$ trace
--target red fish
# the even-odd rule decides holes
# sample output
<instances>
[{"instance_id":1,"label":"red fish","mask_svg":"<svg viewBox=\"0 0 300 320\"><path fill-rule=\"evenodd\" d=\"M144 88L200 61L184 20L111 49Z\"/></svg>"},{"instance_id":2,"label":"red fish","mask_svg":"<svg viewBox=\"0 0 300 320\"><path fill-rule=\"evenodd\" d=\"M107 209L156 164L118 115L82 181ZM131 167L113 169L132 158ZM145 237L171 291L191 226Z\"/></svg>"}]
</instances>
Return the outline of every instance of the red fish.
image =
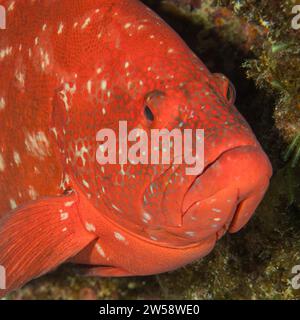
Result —
<instances>
[{"instance_id":1,"label":"red fish","mask_svg":"<svg viewBox=\"0 0 300 320\"><path fill-rule=\"evenodd\" d=\"M125 276L157 274L176 269L204 256L210 252L219 238L227 231L236 232L246 224L263 197L268 186L272 170L269 161L248 125L234 106L234 91L230 83L224 76L211 73L173 30L148 8L137 0L15 1L1 0L0 4L6 8L7 28L0 31L0 264L6 272L6 290L0 290L2 296L67 261L85 266L85 274L95 276ZM105 128L118 129L119 121L127 121L128 129L141 128L148 132L152 129L205 129L205 147L204 170L194 175L186 175L186 165L146 164L113 164L101 165L95 160L99 143L96 138L98 130Z\"/></svg>"}]
</instances>

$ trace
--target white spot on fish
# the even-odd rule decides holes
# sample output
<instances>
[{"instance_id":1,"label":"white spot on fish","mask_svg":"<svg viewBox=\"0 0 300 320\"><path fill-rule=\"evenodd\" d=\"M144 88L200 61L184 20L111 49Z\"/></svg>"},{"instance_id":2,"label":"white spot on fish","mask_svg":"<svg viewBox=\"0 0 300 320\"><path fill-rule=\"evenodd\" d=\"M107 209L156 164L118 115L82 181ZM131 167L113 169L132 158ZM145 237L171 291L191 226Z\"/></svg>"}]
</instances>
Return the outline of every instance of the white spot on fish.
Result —
<instances>
[{"instance_id":1,"label":"white spot on fish","mask_svg":"<svg viewBox=\"0 0 300 320\"><path fill-rule=\"evenodd\" d=\"M59 24L59 25L58 29L57 34L62 34L64 26L62 22Z\"/></svg>"},{"instance_id":2,"label":"white spot on fish","mask_svg":"<svg viewBox=\"0 0 300 320\"><path fill-rule=\"evenodd\" d=\"M0 172L4 172L5 168L5 162L3 157L1 153L0 154Z\"/></svg>"},{"instance_id":3,"label":"white spot on fish","mask_svg":"<svg viewBox=\"0 0 300 320\"><path fill-rule=\"evenodd\" d=\"M151 215L150 214L145 212L143 215L143 220L146 224L147 223L151 220Z\"/></svg>"},{"instance_id":4,"label":"white spot on fish","mask_svg":"<svg viewBox=\"0 0 300 320\"><path fill-rule=\"evenodd\" d=\"M87 231L92 232L96 232L96 229L94 225L90 223L86 222L85 226Z\"/></svg>"},{"instance_id":5,"label":"white spot on fish","mask_svg":"<svg viewBox=\"0 0 300 320\"><path fill-rule=\"evenodd\" d=\"M70 207L76 202L74 201L70 201L68 202L67 202L63 205L66 207Z\"/></svg>"},{"instance_id":6,"label":"white spot on fish","mask_svg":"<svg viewBox=\"0 0 300 320\"><path fill-rule=\"evenodd\" d=\"M54 134L57 141L58 135L57 130L54 126L52 129L51 127L51 130Z\"/></svg>"},{"instance_id":7,"label":"white spot on fish","mask_svg":"<svg viewBox=\"0 0 300 320\"><path fill-rule=\"evenodd\" d=\"M68 174L65 174L63 177L63 178L60 185L60 189L65 190L67 189L65 188L69 185L70 181L70 178Z\"/></svg>"},{"instance_id":8,"label":"white spot on fish","mask_svg":"<svg viewBox=\"0 0 300 320\"><path fill-rule=\"evenodd\" d=\"M69 104L67 93L70 93L72 96L76 91L76 84L75 84L71 87L69 83L66 83L64 86L64 88L60 93L61 98L65 106L67 112L68 111L72 108L71 107Z\"/></svg>"},{"instance_id":9,"label":"white spot on fish","mask_svg":"<svg viewBox=\"0 0 300 320\"><path fill-rule=\"evenodd\" d=\"M91 22L91 18L87 18L83 24L81 28L81 29L85 29L90 23Z\"/></svg>"},{"instance_id":10,"label":"white spot on fish","mask_svg":"<svg viewBox=\"0 0 300 320\"><path fill-rule=\"evenodd\" d=\"M16 209L17 207L16 201L14 199L10 199L10 206L12 210Z\"/></svg>"},{"instance_id":11,"label":"white spot on fish","mask_svg":"<svg viewBox=\"0 0 300 320\"><path fill-rule=\"evenodd\" d=\"M133 88L133 83L130 81L129 81L127 86L129 90L132 88Z\"/></svg>"},{"instance_id":12,"label":"white spot on fish","mask_svg":"<svg viewBox=\"0 0 300 320\"><path fill-rule=\"evenodd\" d=\"M2 109L3 111L6 105L6 103L4 97L0 97L0 112Z\"/></svg>"},{"instance_id":13,"label":"white spot on fish","mask_svg":"<svg viewBox=\"0 0 300 320\"><path fill-rule=\"evenodd\" d=\"M194 237L196 233L193 231L188 231L184 233L187 234L185 235L192 237Z\"/></svg>"},{"instance_id":14,"label":"white spot on fish","mask_svg":"<svg viewBox=\"0 0 300 320\"><path fill-rule=\"evenodd\" d=\"M41 67L44 72L49 65L50 65L50 60L48 52L47 52L42 48L40 48L41 62Z\"/></svg>"},{"instance_id":15,"label":"white spot on fish","mask_svg":"<svg viewBox=\"0 0 300 320\"><path fill-rule=\"evenodd\" d=\"M34 156L40 159L44 159L45 157L50 155L49 148L49 142L46 136L43 132L39 132L35 134L31 134L27 133L25 140L25 144L27 151L33 155Z\"/></svg>"},{"instance_id":16,"label":"white spot on fish","mask_svg":"<svg viewBox=\"0 0 300 320\"><path fill-rule=\"evenodd\" d=\"M21 87L24 87L25 83L25 74L23 72L19 71L17 71L15 75L15 76Z\"/></svg>"},{"instance_id":17,"label":"white spot on fish","mask_svg":"<svg viewBox=\"0 0 300 320\"><path fill-rule=\"evenodd\" d=\"M16 1L12 1L8 7L7 11L13 11L14 10L15 2Z\"/></svg>"},{"instance_id":18,"label":"white spot on fish","mask_svg":"<svg viewBox=\"0 0 300 320\"><path fill-rule=\"evenodd\" d=\"M85 180L82 180L83 185L87 188L91 188L90 187L89 183Z\"/></svg>"},{"instance_id":19,"label":"white spot on fish","mask_svg":"<svg viewBox=\"0 0 300 320\"><path fill-rule=\"evenodd\" d=\"M40 174L41 173L39 169L36 167L34 167L34 173L36 174Z\"/></svg>"},{"instance_id":20,"label":"white spot on fish","mask_svg":"<svg viewBox=\"0 0 300 320\"><path fill-rule=\"evenodd\" d=\"M112 204L112 208L113 208L119 212L122 213L122 210L117 207L116 205Z\"/></svg>"},{"instance_id":21,"label":"white spot on fish","mask_svg":"<svg viewBox=\"0 0 300 320\"><path fill-rule=\"evenodd\" d=\"M91 94L92 88L92 82L90 79L87 83L87 90L89 94Z\"/></svg>"},{"instance_id":22,"label":"white spot on fish","mask_svg":"<svg viewBox=\"0 0 300 320\"><path fill-rule=\"evenodd\" d=\"M124 26L125 30L126 29L130 28L132 24L130 23L126 23Z\"/></svg>"},{"instance_id":23,"label":"white spot on fish","mask_svg":"<svg viewBox=\"0 0 300 320\"><path fill-rule=\"evenodd\" d=\"M0 51L0 61L4 59L6 57L12 54L12 47L7 47L1 50Z\"/></svg>"},{"instance_id":24,"label":"white spot on fish","mask_svg":"<svg viewBox=\"0 0 300 320\"><path fill-rule=\"evenodd\" d=\"M62 213L61 214L61 221L67 220L69 217L69 213L68 212L64 212Z\"/></svg>"},{"instance_id":25,"label":"white spot on fish","mask_svg":"<svg viewBox=\"0 0 300 320\"><path fill-rule=\"evenodd\" d=\"M114 232L114 235L117 240L121 241L125 241L126 239L123 235L118 232Z\"/></svg>"},{"instance_id":26,"label":"white spot on fish","mask_svg":"<svg viewBox=\"0 0 300 320\"><path fill-rule=\"evenodd\" d=\"M32 200L36 200L38 195L37 192L33 187L34 186L29 186L29 188L28 193L30 197Z\"/></svg>"},{"instance_id":27,"label":"white spot on fish","mask_svg":"<svg viewBox=\"0 0 300 320\"><path fill-rule=\"evenodd\" d=\"M102 247L97 243L95 246L96 249L99 254L103 257L105 257L105 253Z\"/></svg>"},{"instance_id":28,"label":"white spot on fish","mask_svg":"<svg viewBox=\"0 0 300 320\"><path fill-rule=\"evenodd\" d=\"M107 88L107 81L106 80L102 80L101 83L101 88L104 92Z\"/></svg>"}]
</instances>

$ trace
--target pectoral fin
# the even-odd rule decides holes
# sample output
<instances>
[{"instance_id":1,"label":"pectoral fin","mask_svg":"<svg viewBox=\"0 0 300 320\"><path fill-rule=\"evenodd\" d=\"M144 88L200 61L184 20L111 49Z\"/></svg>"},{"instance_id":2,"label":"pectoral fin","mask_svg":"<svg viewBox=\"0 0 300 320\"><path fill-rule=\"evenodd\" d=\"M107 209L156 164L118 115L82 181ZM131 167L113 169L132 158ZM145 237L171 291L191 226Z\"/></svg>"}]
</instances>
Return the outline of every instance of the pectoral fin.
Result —
<instances>
[{"instance_id":1,"label":"pectoral fin","mask_svg":"<svg viewBox=\"0 0 300 320\"><path fill-rule=\"evenodd\" d=\"M68 195L64 195L60 197L47 198L30 203L11 212L0 220L0 265L5 272L5 288L0 288L0 297L5 295L9 292L20 287L30 280L36 278L49 271L54 269L61 264L78 253L93 240L96 239L94 235L86 231L81 222L78 213L78 201L75 193Z\"/></svg>"}]
</instances>

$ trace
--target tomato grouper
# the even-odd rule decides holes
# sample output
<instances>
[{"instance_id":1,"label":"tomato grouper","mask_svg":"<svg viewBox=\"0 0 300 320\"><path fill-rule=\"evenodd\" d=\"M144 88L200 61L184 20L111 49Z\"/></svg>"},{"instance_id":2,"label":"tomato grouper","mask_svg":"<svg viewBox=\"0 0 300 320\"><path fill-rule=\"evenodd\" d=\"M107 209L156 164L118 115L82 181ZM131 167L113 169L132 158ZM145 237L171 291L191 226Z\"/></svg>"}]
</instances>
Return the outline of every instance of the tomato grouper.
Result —
<instances>
[{"instance_id":1,"label":"tomato grouper","mask_svg":"<svg viewBox=\"0 0 300 320\"><path fill-rule=\"evenodd\" d=\"M0 264L5 273L5 288L0 289L1 297L66 262L77 264L83 274L89 276L132 276L158 274L179 268L208 254L218 240L227 232L237 232L248 222L267 190L272 171L269 161L249 126L234 106L234 88L226 77L220 74L212 74L176 33L152 11L138 0L24 0L12 1L0 0L0 4L6 9L6 30L0 30ZM187 164L168 164L154 163L99 164L96 156L99 145L97 134L102 127L118 131L119 121L127 121L128 131L138 128L148 132L153 129L204 129L204 168L194 175L186 174Z\"/></svg>"}]
</instances>

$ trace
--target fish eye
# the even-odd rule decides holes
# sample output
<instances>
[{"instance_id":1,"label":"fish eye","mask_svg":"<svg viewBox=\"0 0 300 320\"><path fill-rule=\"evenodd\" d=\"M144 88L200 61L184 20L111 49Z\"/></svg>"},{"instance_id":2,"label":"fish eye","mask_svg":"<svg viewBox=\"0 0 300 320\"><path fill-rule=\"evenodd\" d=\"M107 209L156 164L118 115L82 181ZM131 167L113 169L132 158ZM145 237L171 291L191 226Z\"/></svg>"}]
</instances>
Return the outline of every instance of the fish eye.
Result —
<instances>
[{"instance_id":1,"label":"fish eye","mask_svg":"<svg viewBox=\"0 0 300 320\"><path fill-rule=\"evenodd\" d=\"M226 97L228 101L230 104L234 104L236 99L236 91L234 87L231 82L230 82L228 86L227 93L226 92Z\"/></svg>"},{"instance_id":2,"label":"fish eye","mask_svg":"<svg viewBox=\"0 0 300 320\"><path fill-rule=\"evenodd\" d=\"M150 122L154 121L154 115L149 106L147 104L144 108L144 114L147 120L152 121Z\"/></svg>"},{"instance_id":3,"label":"fish eye","mask_svg":"<svg viewBox=\"0 0 300 320\"><path fill-rule=\"evenodd\" d=\"M235 103L236 97L236 92L235 88L228 78L223 75L223 74L216 73L213 75L215 80L215 85L217 88L217 89L221 91L222 95L227 102L232 105Z\"/></svg>"}]
</instances>

